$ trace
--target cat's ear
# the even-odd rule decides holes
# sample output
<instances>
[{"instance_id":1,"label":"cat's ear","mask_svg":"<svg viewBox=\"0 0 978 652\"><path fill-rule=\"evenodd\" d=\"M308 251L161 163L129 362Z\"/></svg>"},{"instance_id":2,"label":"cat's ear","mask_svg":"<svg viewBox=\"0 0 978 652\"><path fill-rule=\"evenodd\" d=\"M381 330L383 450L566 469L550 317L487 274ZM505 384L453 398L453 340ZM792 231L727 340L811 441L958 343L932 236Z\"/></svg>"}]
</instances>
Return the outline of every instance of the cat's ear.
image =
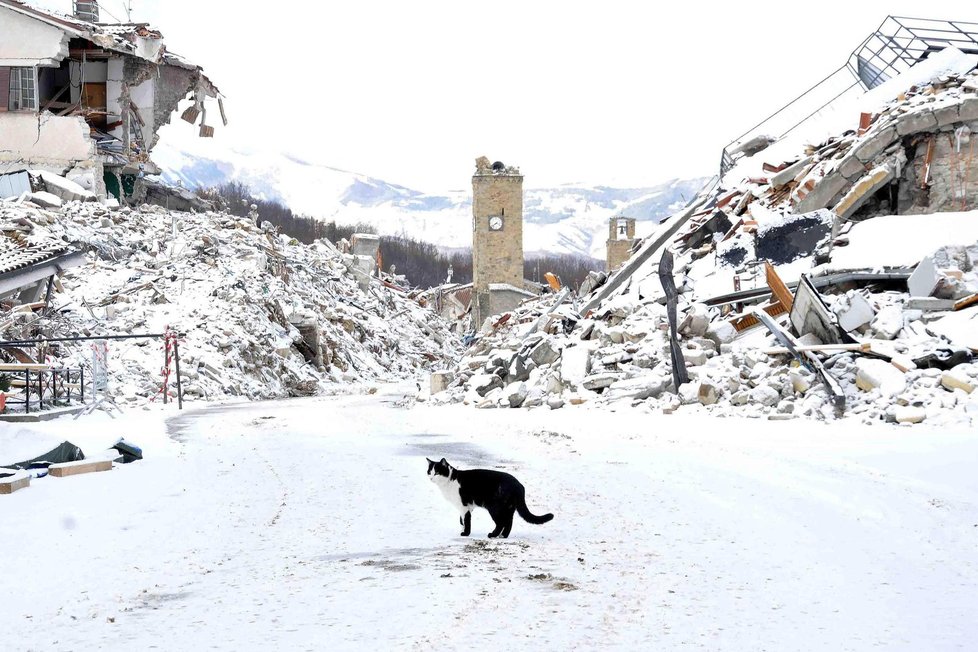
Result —
<instances>
[{"instance_id":1,"label":"cat's ear","mask_svg":"<svg viewBox=\"0 0 978 652\"><path fill-rule=\"evenodd\" d=\"M432 459L426 457L427 462L430 464L434 464L433 460L430 460Z\"/></svg>"},{"instance_id":2,"label":"cat's ear","mask_svg":"<svg viewBox=\"0 0 978 652\"><path fill-rule=\"evenodd\" d=\"M444 457L441 459L441 463L446 464L448 464L446 459Z\"/></svg>"}]
</instances>

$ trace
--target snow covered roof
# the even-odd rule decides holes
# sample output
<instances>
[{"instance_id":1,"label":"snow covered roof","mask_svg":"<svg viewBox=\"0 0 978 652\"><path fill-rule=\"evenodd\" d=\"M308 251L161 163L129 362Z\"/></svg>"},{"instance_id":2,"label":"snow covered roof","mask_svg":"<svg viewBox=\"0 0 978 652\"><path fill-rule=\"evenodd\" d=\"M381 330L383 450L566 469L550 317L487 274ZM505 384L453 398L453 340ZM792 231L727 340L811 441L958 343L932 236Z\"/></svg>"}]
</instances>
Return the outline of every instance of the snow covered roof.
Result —
<instances>
[{"instance_id":1,"label":"snow covered roof","mask_svg":"<svg viewBox=\"0 0 978 652\"><path fill-rule=\"evenodd\" d=\"M87 39L104 49L143 59L158 64L173 65L191 70L202 71L201 67L184 58L167 51L161 32L150 27L148 23L129 22L125 23L92 23L44 9L34 7L21 0L0 0L0 7L4 7L62 30L74 37ZM215 97L219 92L210 80L201 75L205 83L205 90L212 91Z\"/></svg>"},{"instance_id":2,"label":"snow covered roof","mask_svg":"<svg viewBox=\"0 0 978 652\"><path fill-rule=\"evenodd\" d=\"M91 32L92 24L54 12L33 7L22 0L0 0L0 5L9 9L38 20L46 24L61 28L75 36L82 37Z\"/></svg>"}]
</instances>

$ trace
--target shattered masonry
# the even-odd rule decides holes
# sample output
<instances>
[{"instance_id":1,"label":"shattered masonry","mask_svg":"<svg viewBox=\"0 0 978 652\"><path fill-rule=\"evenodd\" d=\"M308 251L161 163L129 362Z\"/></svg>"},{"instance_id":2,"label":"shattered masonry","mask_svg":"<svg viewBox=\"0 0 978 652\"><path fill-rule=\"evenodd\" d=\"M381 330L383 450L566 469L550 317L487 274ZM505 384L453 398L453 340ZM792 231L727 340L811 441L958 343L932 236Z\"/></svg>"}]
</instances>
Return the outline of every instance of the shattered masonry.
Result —
<instances>
[{"instance_id":1,"label":"shattered masonry","mask_svg":"<svg viewBox=\"0 0 978 652\"><path fill-rule=\"evenodd\" d=\"M181 380L187 401L232 397L263 399L324 393L333 385L349 386L414 376L443 366L457 357L459 341L436 315L403 291L388 288L377 278L370 279L365 292L341 253L327 241L304 246L266 224L261 229L252 220L219 213L182 213L155 206L111 210L95 202L70 202L59 208L40 208L32 202L0 202L0 232L39 243L78 242L87 252L75 267L64 271L51 295L51 312L43 313L29 305L2 311L0 338L10 340L47 336L130 334L171 328L185 334L181 349ZM110 345L110 392L121 403L143 403L159 391L162 354L158 343L136 346ZM67 366L81 367L91 360L91 349L83 344L52 345L48 357ZM20 355L35 355L33 348Z\"/></svg>"}]
</instances>

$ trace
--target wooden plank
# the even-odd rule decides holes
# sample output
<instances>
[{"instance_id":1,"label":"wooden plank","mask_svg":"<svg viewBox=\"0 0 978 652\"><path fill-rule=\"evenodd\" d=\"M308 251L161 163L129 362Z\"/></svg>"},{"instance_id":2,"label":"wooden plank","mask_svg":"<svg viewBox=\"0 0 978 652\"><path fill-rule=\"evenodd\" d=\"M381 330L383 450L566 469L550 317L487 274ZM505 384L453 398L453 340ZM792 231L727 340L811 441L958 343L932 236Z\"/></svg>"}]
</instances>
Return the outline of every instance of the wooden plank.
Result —
<instances>
[{"instance_id":1,"label":"wooden plank","mask_svg":"<svg viewBox=\"0 0 978 652\"><path fill-rule=\"evenodd\" d=\"M728 204L735 198L741 195L741 190L735 189L726 193L718 198L716 204L717 209L721 209Z\"/></svg>"},{"instance_id":2,"label":"wooden plank","mask_svg":"<svg viewBox=\"0 0 978 652\"><path fill-rule=\"evenodd\" d=\"M22 472L16 472L12 476L4 478L0 478L0 494L11 494L21 489L29 487L31 478L29 474Z\"/></svg>"},{"instance_id":3,"label":"wooden plank","mask_svg":"<svg viewBox=\"0 0 978 652\"><path fill-rule=\"evenodd\" d=\"M112 460L81 460L81 461L53 464L49 466L49 474L54 477L66 477L74 475L108 471L112 469Z\"/></svg>"},{"instance_id":4,"label":"wooden plank","mask_svg":"<svg viewBox=\"0 0 978 652\"><path fill-rule=\"evenodd\" d=\"M746 314L744 315L739 315L728 320L731 325L739 332L747 330L761 323L753 314ZM768 315L774 316L778 316L786 313L787 311L783 305L779 301L774 301L764 306L763 309Z\"/></svg>"},{"instance_id":5,"label":"wooden plank","mask_svg":"<svg viewBox=\"0 0 978 652\"><path fill-rule=\"evenodd\" d=\"M960 300L954 304L953 309L954 311L958 311L971 306L978 304L978 293L969 297Z\"/></svg>"},{"instance_id":6,"label":"wooden plank","mask_svg":"<svg viewBox=\"0 0 978 652\"><path fill-rule=\"evenodd\" d=\"M810 345L800 346L796 346L795 350L801 352L833 352L856 351L868 351L872 350L871 344L867 341L862 343L848 344ZM770 355L782 355L792 352L784 347L775 347L762 350L764 353Z\"/></svg>"},{"instance_id":7,"label":"wooden plank","mask_svg":"<svg viewBox=\"0 0 978 652\"><path fill-rule=\"evenodd\" d=\"M47 371L51 369L51 365L38 363L33 364L17 363L0 363L0 372L7 372L5 371L13 372L29 370L30 371Z\"/></svg>"},{"instance_id":8,"label":"wooden plank","mask_svg":"<svg viewBox=\"0 0 978 652\"><path fill-rule=\"evenodd\" d=\"M766 281L773 294L781 304L785 307L786 311L791 311L793 304L793 295L777 273L775 269L769 262L765 261Z\"/></svg>"}]
</instances>

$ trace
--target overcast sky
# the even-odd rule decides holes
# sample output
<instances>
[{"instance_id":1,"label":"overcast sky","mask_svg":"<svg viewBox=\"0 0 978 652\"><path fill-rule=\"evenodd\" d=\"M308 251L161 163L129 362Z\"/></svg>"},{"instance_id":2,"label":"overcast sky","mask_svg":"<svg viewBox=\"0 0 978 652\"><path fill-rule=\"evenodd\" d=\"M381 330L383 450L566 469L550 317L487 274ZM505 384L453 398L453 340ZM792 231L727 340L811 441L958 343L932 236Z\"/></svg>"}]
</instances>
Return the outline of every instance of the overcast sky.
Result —
<instances>
[{"instance_id":1,"label":"overcast sky","mask_svg":"<svg viewBox=\"0 0 978 652\"><path fill-rule=\"evenodd\" d=\"M676 177L713 175L723 145L839 66L888 14L978 22L978 5L958 0L825 1L805 4L766 1L709 3L689 0L670 3L560 0L331 1L131 0L134 20L148 20L163 32L170 50L200 63L225 95L231 128L218 128L216 144L284 151L334 167L360 172L422 190L441 191L468 187L477 155L520 166L530 188L565 183L651 185ZM103 0L102 9L124 20L123 0ZM70 11L71 0L33 0L38 4Z\"/></svg>"}]
</instances>

